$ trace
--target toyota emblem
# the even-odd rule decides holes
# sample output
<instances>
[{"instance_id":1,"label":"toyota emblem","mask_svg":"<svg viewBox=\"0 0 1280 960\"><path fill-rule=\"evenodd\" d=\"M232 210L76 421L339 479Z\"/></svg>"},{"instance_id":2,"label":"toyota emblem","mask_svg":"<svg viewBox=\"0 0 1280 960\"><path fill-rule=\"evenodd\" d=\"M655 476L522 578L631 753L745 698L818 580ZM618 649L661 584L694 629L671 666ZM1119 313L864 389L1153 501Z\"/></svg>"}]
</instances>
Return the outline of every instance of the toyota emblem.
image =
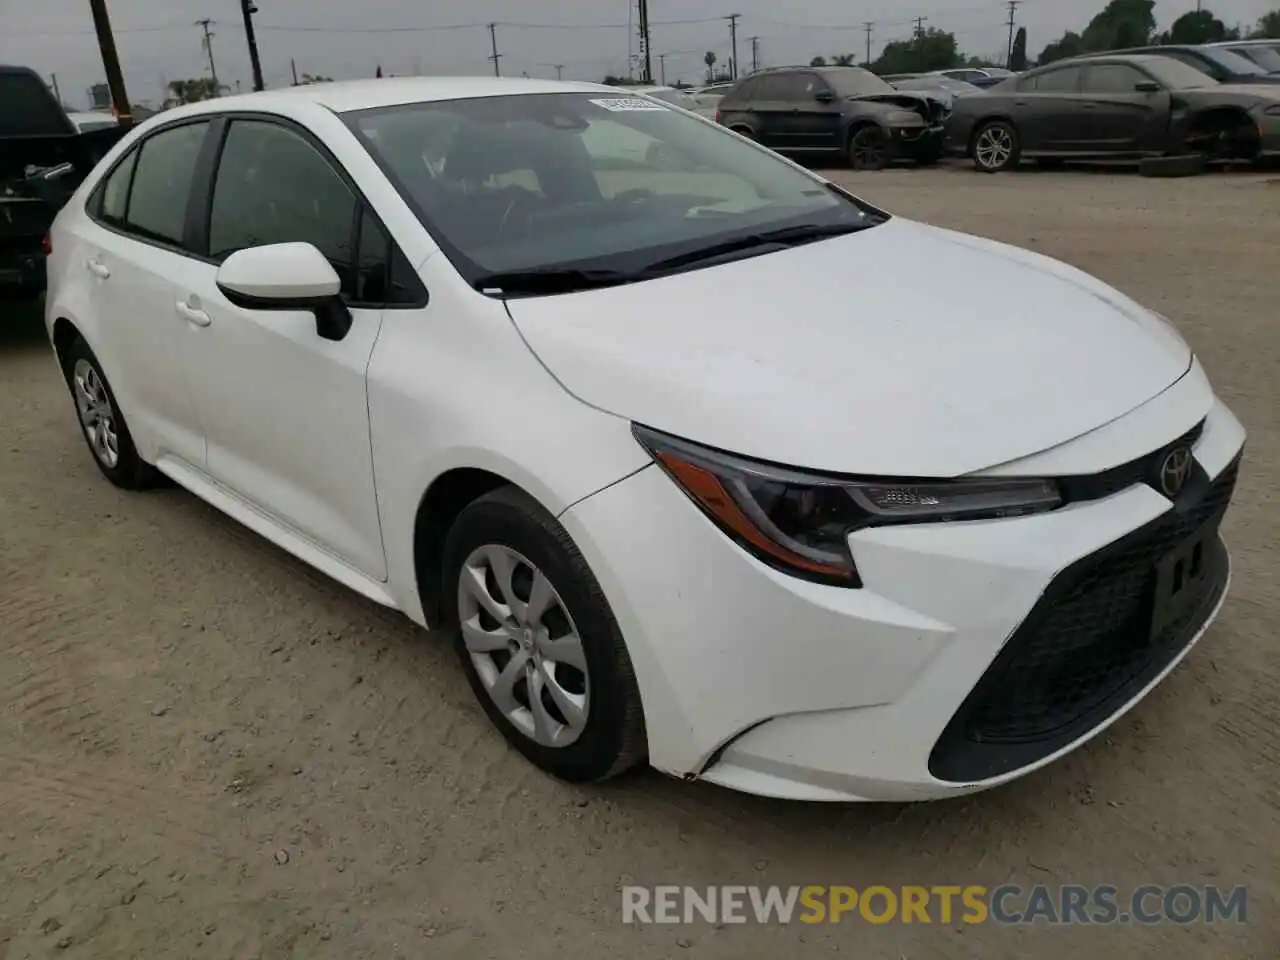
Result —
<instances>
[{"instance_id":1,"label":"toyota emblem","mask_svg":"<svg viewBox=\"0 0 1280 960\"><path fill-rule=\"evenodd\" d=\"M1192 454L1190 449L1184 446L1180 446L1171 450L1166 456L1161 466L1159 476L1160 487L1163 494L1170 499L1176 498L1182 490L1190 474L1192 465Z\"/></svg>"}]
</instances>

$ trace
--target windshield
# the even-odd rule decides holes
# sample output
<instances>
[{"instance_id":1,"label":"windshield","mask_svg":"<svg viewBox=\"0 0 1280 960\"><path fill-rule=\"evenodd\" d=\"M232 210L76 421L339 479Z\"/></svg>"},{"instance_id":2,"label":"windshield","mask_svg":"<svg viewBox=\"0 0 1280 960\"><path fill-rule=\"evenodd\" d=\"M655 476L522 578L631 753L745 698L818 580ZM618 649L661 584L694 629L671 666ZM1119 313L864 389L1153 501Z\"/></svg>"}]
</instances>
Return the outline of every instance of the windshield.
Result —
<instances>
[{"instance_id":1,"label":"windshield","mask_svg":"<svg viewBox=\"0 0 1280 960\"><path fill-rule=\"evenodd\" d=\"M862 229L882 222L886 217L766 151L704 121L641 98L628 98L605 92L521 95L427 102L348 113L345 118L463 276L474 285L490 274L573 268L596 271L632 271L764 232L801 227Z\"/></svg>"},{"instance_id":2,"label":"windshield","mask_svg":"<svg viewBox=\"0 0 1280 960\"><path fill-rule=\"evenodd\" d=\"M822 71L822 76L833 88L840 97L858 96L878 93L893 92L894 88L884 79L869 71L859 67L848 67Z\"/></svg>"},{"instance_id":3,"label":"windshield","mask_svg":"<svg viewBox=\"0 0 1280 960\"><path fill-rule=\"evenodd\" d=\"M1280 44L1274 47L1267 45L1251 45L1247 47L1236 48L1232 51L1247 57L1259 65L1263 70L1273 73L1280 73Z\"/></svg>"},{"instance_id":4,"label":"windshield","mask_svg":"<svg viewBox=\"0 0 1280 960\"><path fill-rule=\"evenodd\" d=\"M1205 47L1199 51L1206 57L1219 65L1232 74L1241 75L1265 75L1267 71L1254 62L1243 56L1230 50Z\"/></svg>"},{"instance_id":5,"label":"windshield","mask_svg":"<svg viewBox=\"0 0 1280 960\"><path fill-rule=\"evenodd\" d=\"M1193 67L1168 57L1154 56L1143 61L1142 66L1151 72L1161 84L1170 89L1183 89L1209 87L1217 85L1218 81Z\"/></svg>"}]
</instances>

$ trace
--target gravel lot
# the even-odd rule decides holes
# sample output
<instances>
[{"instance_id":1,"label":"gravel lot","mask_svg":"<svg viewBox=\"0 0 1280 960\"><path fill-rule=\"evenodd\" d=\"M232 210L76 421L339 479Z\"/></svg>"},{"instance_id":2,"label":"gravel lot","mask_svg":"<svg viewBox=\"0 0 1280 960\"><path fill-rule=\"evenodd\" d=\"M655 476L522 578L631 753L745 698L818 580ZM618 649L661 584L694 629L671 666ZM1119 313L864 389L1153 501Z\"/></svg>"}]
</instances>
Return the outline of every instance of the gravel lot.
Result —
<instances>
[{"instance_id":1,"label":"gravel lot","mask_svg":"<svg viewBox=\"0 0 1280 960\"><path fill-rule=\"evenodd\" d=\"M1163 181L1111 173L1032 173L986 177L959 168L839 176L869 199L901 214L1035 248L1093 272L1176 320L1252 435L1240 487L1225 526L1237 567L1232 595L1217 625L1161 689L1105 737L1041 774L975 798L930 805L811 806L761 801L644 772L595 790L566 787L535 772L489 728L442 639L337 587L178 489L133 496L110 488L91 463L34 311L0 315L0 957L365 958L455 957L768 958L841 955L871 958L1272 958L1280 954L1280 682L1277 524L1280 184L1252 174ZM1055 884L1249 884L1249 924L1064 929L847 923L834 927L624 927L617 887L624 883ZM993 311L1036 309L984 290Z\"/></svg>"}]
</instances>

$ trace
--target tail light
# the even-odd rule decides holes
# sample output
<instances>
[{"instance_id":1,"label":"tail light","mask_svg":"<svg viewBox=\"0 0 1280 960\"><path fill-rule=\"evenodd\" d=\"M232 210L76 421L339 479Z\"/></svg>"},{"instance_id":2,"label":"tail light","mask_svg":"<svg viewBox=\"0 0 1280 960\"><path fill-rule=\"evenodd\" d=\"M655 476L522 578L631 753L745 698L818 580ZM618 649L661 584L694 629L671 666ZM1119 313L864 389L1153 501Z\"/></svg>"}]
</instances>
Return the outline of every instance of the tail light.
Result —
<instances>
[{"instance_id":1,"label":"tail light","mask_svg":"<svg viewBox=\"0 0 1280 960\"><path fill-rule=\"evenodd\" d=\"M43 253L47 256L52 255L52 250L51 233L46 232L42 238L42 245Z\"/></svg>"},{"instance_id":2,"label":"tail light","mask_svg":"<svg viewBox=\"0 0 1280 960\"><path fill-rule=\"evenodd\" d=\"M715 114L715 119L716 123L722 123L722 114L721 110L717 107Z\"/></svg>"}]
</instances>

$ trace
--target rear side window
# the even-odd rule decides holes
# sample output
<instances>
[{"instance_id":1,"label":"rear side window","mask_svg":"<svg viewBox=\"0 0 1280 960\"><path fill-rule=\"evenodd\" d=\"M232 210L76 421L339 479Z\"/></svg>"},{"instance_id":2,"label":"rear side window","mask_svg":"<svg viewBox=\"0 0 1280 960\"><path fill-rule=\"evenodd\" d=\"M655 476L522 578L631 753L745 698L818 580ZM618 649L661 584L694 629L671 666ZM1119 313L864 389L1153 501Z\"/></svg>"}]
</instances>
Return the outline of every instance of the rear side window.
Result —
<instances>
[{"instance_id":1,"label":"rear side window","mask_svg":"<svg viewBox=\"0 0 1280 960\"><path fill-rule=\"evenodd\" d=\"M726 95L725 99L736 102L746 100L755 99L759 97L762 86L762 81L758 78L746 80Z\"/></svg>"},{"instance_id":2,"label":"rear side window","mask_svg":"<svg viewBox=\"0 0 1280 960\"><path fill-rule=\"evenodd\" d=\"M182 245L186 210L197 161L209 124L207 120L163 130L149 137L140 146L127 202L124 228L143 237L174 245Z\"/></svg>"},{"instance_id":3,"label":"rear side window","mask_svg":"<svg viewBox=\"0 0 1280 960\"><path fill-rule=\"evenodd\" d=\"M1032 88L1038 92L1051 92L1074 93L1079 91L1080 83L1080 70L1074 67L1059 69L1038 75L1032 79Z\"/></svg>"},{"instance_id":4,"label":"rear side window","mask_svg":"<svg viewBox=\"0 0 1280 960\"><path fill-rule=\"evenodd\" d=\"M790 99L790 90L799 85L790 82L792 78L787 75L779 74L775 74L759 78L759 86L753 90L753 98L758 100L781 101Z\"/></svg>"},{"instance_id":5,"label":"rear side window","mask_svg":"<svg viewBox=\"0 0 1280 960\"><path fill-rule=\"evenodd\" d=\"M99 215L105 221L113 225L122 226L125 221L130 188L139 150L133 149L109 174L102 187L102 201Z\"/></svg>"},{"instance_id":6,"label":"rear side window","mask_svg":"<svg viewBox=\"0 0 1280 960\"><path fill-rule=\"evenodd\" d=\"M1083 90L1088 93L1113 94L1133 94L1137 84L1148 78L1132 67L1120 64L1108 64L1090 67L1084 71Z\"/></svg>"},{"instance_id":7,"label":"rear side window","mask_svg":"<svg viewBox=\"0 0 1280 960\"><path fill-rule=\"evenodd\" d=\"M278 124L253 120L234 120L229 127L215 179L209 227L209 255L218 262L240 249L285 242L308 242L319 248L342 278L344 292L355 289L355 253L353 249L356 197L329 163L305 138Z\"/></svg>"}]
</instances>

